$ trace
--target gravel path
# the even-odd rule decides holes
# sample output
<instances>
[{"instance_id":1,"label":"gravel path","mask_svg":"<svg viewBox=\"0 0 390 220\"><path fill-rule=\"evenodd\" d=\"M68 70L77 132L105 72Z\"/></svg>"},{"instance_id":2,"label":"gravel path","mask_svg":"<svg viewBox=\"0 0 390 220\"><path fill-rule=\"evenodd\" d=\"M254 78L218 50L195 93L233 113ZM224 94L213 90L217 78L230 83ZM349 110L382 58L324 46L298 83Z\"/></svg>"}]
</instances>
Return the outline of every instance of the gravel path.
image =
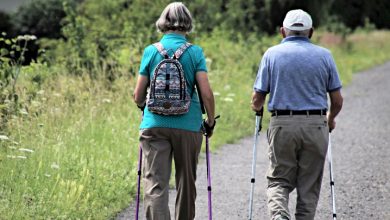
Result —
<instances>
[{"instance_id":1,"label":"gravel path","mask_svg":"<svg viewBox=\"0 0 390 220\"><path fill-rule=\"evenodd\" d=\"M351 84L342 90L344 98L344 107L337 120L336 130L332 134L333 165L335 184L338 220L373 220L379 219L390 220L390 83L390 62L383 65L355 75ZM213 207L213 220L242 220L247 218L250 183L253 137L248 137L235 144L226 145L211 155L211 163ZM258 147L256 181L254 199L253 219L266 220L268 216L266 206L266 183L265 174L268 162L266 156L266 142L264 132L261 132ZM198 194L196 206L196 220L208 220L206 168L205 160L201 160L198 169ZM328 164L326 163L321 194L315 220L331 219L331 208ZM134 219L134 203L129 208L118 215L116 220ZM171 190L170 197L171 212L173 216L173 205L175 197L175 190ZM294 213L294 191L290 199L290 210Z\"/></svg>"}]
</instances>

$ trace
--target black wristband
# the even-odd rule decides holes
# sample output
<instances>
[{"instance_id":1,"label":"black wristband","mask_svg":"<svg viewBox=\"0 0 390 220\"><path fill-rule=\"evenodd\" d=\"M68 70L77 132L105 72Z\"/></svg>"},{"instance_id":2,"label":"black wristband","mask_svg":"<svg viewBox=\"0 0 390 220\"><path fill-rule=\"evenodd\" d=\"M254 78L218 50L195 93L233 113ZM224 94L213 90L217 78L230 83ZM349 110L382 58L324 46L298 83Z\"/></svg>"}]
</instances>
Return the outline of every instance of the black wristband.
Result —
<instances>
[{"instance_id":1,"label":"black wristband","mask_svg":"<svg viewBox=\"0 0 390 220\"><path fill-rule=\"evenodd\" d=\"M137 103L137 107L143 112L145 108L145 103L143 106L139 106Z\"/></svg>"}]
</instances>

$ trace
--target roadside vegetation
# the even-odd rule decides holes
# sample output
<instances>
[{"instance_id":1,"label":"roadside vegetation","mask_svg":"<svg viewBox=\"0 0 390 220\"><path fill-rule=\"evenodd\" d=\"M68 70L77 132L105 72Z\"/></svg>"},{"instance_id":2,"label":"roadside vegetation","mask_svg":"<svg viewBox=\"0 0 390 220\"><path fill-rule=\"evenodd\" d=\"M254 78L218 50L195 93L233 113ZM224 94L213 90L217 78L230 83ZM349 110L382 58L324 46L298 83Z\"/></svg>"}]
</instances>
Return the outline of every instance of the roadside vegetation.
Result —
<instances>
[{"instance_id":1,"label":"roadside vegetation","mask_svg":"<svg viewBox=\"0 0 390 220\"><path fill-rule=\"evenodd\" d=\"M125 1L85 1L79 8L67 1L62 5L65 12L60 39L43 38L27 35L9 37L5 32L1 37L0 76L0 219L108 219L127 206L134 197L138 154L138 127L141 114L131 99L142 50L145 46L158 40L160 36L152 25L166 1L155 1L157 6L151 5L153 16L143 19L136 18L146 8L138 6L144 1L135 1L133 6L119 7ZM213 150L225 143L231 143L253 133L254 115L250 109L250 99L253 83L261 56L267 48L280 42L280 36L248 29L241 33L225 27L229 24L223 23L209 31L196 31L189 36L190 41L203 47L206 56L210 79L216 99L216 112L221 115L211 142ZM324 26L316 32L312 40L330 49L334 55L344 86L350 81L353 73L382 63L390 59L389 31L374 30L368 26L344 33L331 31ZM40 45L37 58L26 64L26 45ZM118 16L113 15L110 11L118 12ZM211 19L211 11L205 18ZM189 4L194 11L196 6Z\"/></svg>"}]
</instances>

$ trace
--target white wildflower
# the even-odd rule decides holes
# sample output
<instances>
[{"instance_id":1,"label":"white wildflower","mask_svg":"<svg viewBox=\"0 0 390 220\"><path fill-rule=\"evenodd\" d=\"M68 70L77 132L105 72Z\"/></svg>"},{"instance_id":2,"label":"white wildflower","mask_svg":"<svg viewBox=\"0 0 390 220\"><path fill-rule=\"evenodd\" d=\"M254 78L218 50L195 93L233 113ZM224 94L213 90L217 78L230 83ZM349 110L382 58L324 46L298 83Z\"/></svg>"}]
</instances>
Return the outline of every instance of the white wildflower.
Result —
<instances>
[{"instance_id":1,"label":"white wildflower","mask_svg":"<svg viewBox=\"0 0 390 220\"><path fill-rule=\"evenodd\" d=\"M32 41L37 39L38 38L34 35L21 35L17 37L17 40L20 41L24 40L27 41Z\"/></svg>"},{"instance_id":2,"label":"white wildflower","mask_svg":"<svg viewBox=\"0 0 390 220\"><path fill-rule=\"evenodd\" d=\"M206 58L206 62L212 63L212 59L210 58Z\"/></svg>"},{"instance_id":3,"label":"white wildflower","mask_svg":"<svg viewBox=\"0 0 390 220\"><path fill-rule=\"evenodd\" d=\"M5 141L9 140L9 137L5 135L0 135L0 140Z\"/></svg>"},{"instance_id":4,"label":"white wildflower","mask_svg":"<svg viewBox=\"0 0 390 220\"><path fill-rule=\"evenodd\" d=\"M222 100L228 102L233 102L233 99L229 97L227 97Z\"/></svg>"},{"instance_id":5,"label":"white wildflower","mask_svg":"<svg viewBox=\"0 0 390 220\"><path fill-rule=\"evenodd\" d=\"M51 175L46 173L45 175L44 173L44 176L49 177L51 177Z\"/></svg>"},{"instance_id":6,"label":"white wildflower","mask_svg":"<svg viewBox=\"0 0 390 220\"><path fill-rule=\"evenodd\" d=\"M18 41L25 40L25 36L21 35L17 37L17 39Z\"/></svg>"},{"instance_id":7,"label":"white wildflower","mask_svg":"<svg viewBox=\"0 0 390 220\"><path fill-rule=\"evenodd\" d=\"M7 155L7 158L14 159L27 159L27 157L25 156L19 156L11 155Z\"/></svg>"},{"instance_id":8,"label":"white wildflower","mask_svg":"<svg viewBox=\"0 0 390 220\"><path fill-rule=\"evenodd\" d=\"M37 101L33 101L31 102L32 106L37 107L38 107L42 104L41 103Z\"/></svg>"},{"instance_id":9,"label":"white wildflower","mask_svg":"<svg viewBox=\"0 0 390 220\"><path fill-rule=\"evenodd\" d=\"M109 99L103 99L102 102L105 103L111 103L111 100Z\"/></svg>"},{"instance_id":10,"label":"white wildflower","mask_svg":"<svg viewBox=\"0 0 390 220\"><path fill-rule=\"evenodd\" d=\"M25 148L21 148L18 150L24 152L32 153L35 151L30 149Z\"/></svg>"},{"instance_id":11,"label":"white wildflower","mask_svg":"<svg viewBox=\"0 0 390 220\"><path fill-rule=\"evenodd\" d=\"M30 41L31 40L36 40L38 38L34 35L28 35Z\"/></svg>"},{"instance_id":12,"label":"white wildflower","mask_svg":"<svg viewBox=\"0 0 390 220\"><path fill-rule=\"evenodd\" d=\"M28 113L25 109L21 109L20 108L19 113L24 115L28 115Z\"/></svg>"},{"instance_id":13,"label":"white wildflower","mask_svg":"<svg viewBox=\"0 0 390 220\"><path fill-rule=\"evenodd\" d=\"M214 92L214 96L219 96L221 94L218 92Z\"/></svg>"},{"instance_id":14,"label":"white wildflower","mask_svg":"<svg viewBox=\"0 0 390 220\"><path fill-rule=\"evenodd\" d=\"M52 169L59 169L59 165L55 163L52 163L51 166Z\"/></svg>"}]
</instances>

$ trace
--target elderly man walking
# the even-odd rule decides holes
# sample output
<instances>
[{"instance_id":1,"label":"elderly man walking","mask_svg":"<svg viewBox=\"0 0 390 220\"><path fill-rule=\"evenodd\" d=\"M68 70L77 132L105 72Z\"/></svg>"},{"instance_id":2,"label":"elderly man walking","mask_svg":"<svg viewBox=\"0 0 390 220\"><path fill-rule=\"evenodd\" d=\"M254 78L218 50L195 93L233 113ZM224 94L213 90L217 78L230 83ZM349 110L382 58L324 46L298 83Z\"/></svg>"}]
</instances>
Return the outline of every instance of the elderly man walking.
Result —
<instances>
[{"instance_id":1,"label":"elderly man walking","mask_svg":"<svg viewBox=\"0 0 390 220\"><path fill-rule=\"evenodd\" d=\"M334 60L329 50L313 44L309 41L313 33L312 20L309 14L299 9L288 12L280 29L283 39L281 43L268 49L262 59L254 86L254 91L252 97L252 109L258 112L262 108L267 94L269 94L268 109L272 115L267 133L269 145L268 151L269 163L267 174L268 185L267 192L269 213L271 220L291 219L288 208L289 194L296 188L297 196L295 219L300 220L313 220L319 197L328 143L329 134L336 126L335 118L341 110L343 99L340 92L341 84ZM327 93L330 98L330 108L328 108Z\"/></svg>"}]
</instances>

